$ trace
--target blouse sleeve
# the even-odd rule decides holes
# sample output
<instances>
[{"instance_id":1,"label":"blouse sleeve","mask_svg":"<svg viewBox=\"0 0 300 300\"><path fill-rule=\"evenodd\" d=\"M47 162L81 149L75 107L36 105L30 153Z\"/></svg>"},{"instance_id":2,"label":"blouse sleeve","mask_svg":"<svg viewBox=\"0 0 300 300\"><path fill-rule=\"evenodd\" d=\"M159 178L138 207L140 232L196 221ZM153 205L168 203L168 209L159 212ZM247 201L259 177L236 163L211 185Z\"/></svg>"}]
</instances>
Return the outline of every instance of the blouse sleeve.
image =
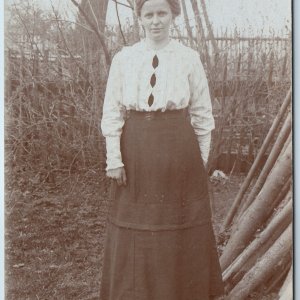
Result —
<instances>
[{"instance_id":1,"label":"blouse sleeve","mask_svg":"<svg viewBox=\"0 0 300 300\"><path fill-rule=\"evenodd\" d=\"M112 61L107 82L105 95L103 109L103 114L101 122L101 127L102 133L106 140L106 155L107 159L106 161L107 165L106 170L113 169L124 166L121 155L120 146L120 137L122 132L122 128L124 124L124 109L122 105L122 81L120 69L120 52L114 56Z\"/></svg>"},{"instance_id":2,"label":"blouse sleeve","mask_svg":"<svg viewBox=\"0 0 300 300\"><path fill-rule=\"evenodd\" d=\"M215 127L214 119L212 113L212 108L208 84L206 75L198 53L194 52L193 62L192 69L189 80L190 84L190 101L188 109L190 114L191 122L198 140L202 158L206 165L210 148L211 132Z\"/></svg>"}]
</instances>

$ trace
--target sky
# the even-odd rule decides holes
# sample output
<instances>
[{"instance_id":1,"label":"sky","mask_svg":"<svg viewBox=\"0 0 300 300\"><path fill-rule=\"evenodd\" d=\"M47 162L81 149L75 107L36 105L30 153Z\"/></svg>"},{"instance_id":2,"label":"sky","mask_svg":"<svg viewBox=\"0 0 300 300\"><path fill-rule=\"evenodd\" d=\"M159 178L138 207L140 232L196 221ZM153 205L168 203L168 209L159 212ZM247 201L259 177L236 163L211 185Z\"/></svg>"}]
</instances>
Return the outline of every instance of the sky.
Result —
<instances>
[{"instance_id":1,"label":"sky","mask_svg":"<svg viewBox=\"0 0 300 300\"><path fill-rule=\"evenodd\" d=\"M232 31L236 26L241 31L249 33L253 32L256 33L262 30L266 33L272 30L279 32L287 26L290 28L291 24L291 0L206 0L207 9L209 18L215 31L227 28ZM110 1L107 17L107 22L115 22L116 18L115 7L114 3ZM119 9L119 14L123 16L123 19L130 16L131 12L128 8L120 6ZM186 4L189 16L192 16L192 9L190 4L190 0L186 0ZM177 24L180 24L184 22L182 17L177 20ZM126 4L126 0L120 1Z\"/></svg>"},{"instance_id":2,"label":"sky","mask_svg":"<svg viewBox=\"0 0 300 300\"><path fill-rule=\"evenodd\" d=\"M209 18L215 32L219 31L226 28L230 31L233 31L235 27L245 35L255 35L260 32L264 32L264 35L268 35L271 30L281 35L287 34L286 28L291 28L291 0L206 0L206 2ZM56 9L57 7L61 13L66 15L66 19L75 20L76 9L70 0L31 0L38 4L42 9L51 9L51 1ZM109 0L109 4L107 14L107 24L117 24L115 8L115 3L111 0ZM126 22L126 19L131 19L132 10L120 5L119 12L122 23ZM186 3L189 15L192 17L192 12L190 0L186 0ZM183 24L183 20L181 16L175 21L178 25ZM19 0L6 0L7 3L12 3ZM117 0L122 3L127 3L127 0ZM191 22L193 25L193 18Z\"/></svg>"}]
</instances>

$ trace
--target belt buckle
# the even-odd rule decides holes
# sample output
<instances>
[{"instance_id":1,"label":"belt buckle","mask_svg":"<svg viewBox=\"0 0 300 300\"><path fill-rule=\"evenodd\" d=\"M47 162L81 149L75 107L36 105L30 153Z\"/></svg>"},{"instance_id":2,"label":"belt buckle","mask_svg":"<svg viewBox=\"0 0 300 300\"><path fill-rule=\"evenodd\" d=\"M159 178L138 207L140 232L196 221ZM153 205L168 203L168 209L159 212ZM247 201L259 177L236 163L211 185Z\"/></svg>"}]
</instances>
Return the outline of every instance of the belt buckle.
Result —
<instances>
[{"instance_id":1,"label":"belt buckle","mask_svg":"<svg viewBox=\"0 0 300 300\"><path fill-rule=\"evenodd\" d=\"M146 120L152 120L154 116L152 112L146 112L145 117Z\"/></svg>"}]
</instances>

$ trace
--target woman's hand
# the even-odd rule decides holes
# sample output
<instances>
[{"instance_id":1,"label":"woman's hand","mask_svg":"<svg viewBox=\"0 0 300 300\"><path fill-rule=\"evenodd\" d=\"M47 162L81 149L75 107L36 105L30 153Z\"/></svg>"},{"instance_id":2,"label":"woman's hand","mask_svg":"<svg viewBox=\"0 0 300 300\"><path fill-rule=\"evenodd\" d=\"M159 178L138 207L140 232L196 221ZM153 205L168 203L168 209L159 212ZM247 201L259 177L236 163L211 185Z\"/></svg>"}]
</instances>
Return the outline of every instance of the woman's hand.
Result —
<instances>
[{"instance_id":1,"label":"woman's hand","mask_svg":"<svg viewBox=\"0 0 300 300\"><path fill-rule=\"evenodd\" d=\"M126 182L127 180L125 171L124 167L121 167L119 168L108 170L106 174L107 176L108 177L116 180L118 185L120 186L122 185L126 186Z\"/></svg>"}]
</instances>

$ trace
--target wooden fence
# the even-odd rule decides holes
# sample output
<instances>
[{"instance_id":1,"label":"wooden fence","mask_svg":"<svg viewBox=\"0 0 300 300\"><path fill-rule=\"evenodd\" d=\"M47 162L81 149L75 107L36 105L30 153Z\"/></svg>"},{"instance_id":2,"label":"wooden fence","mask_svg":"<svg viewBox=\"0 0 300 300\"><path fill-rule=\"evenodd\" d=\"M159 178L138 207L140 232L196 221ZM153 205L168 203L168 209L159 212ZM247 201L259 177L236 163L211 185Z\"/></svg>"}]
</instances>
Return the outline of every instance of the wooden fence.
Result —
<instances>
[{"instance_id":1,"label":"wooden fence","mask_svg":"<svg viewBox=\"0 0 300 300\"><path fill-rule=\"evenodd\" d=\"M291 83L291 48L290 39L284 38L247 38L227 35L215 39L219 49L219 53L213 53L210 39L206 40L209 55L204 56L203 49L198 49L203 58L209 80L216 126L213 136L213 146L210 165L211 169L220 168L227 172L236 171L247 171L273 120ZM5 50L6 64L6 93L8 101L21 91L35 103L33 95L38 99L43 98L51 107L51 100L62 101L58 108L70 106L74 115L78 110L75 105L82 106L82 103L67 103L65 99L70 99L69 95L80 95L86 100L88 94L93 95L95 104L91 105L95 109L101 111L101 99L103 95L107 71L99 61L100 79L91 72L90 66L85 63L84 57L57 50L50 51L37 49L33 51L31 45L23 46L21 52L19 47ZM119 33L110 29L111 33L108 44L112 54L119 48L122 41ZM133 32L124 30L123 34L129 43ZM180 35L180 41L188 45L188 40ZM98 81L104 86L97 87L98 92L94 92ZM92 113L89 115L99 118L99 114ZM97 123L99 119L94 119L93 124ZM76 101L81 101L79 96Z\"/></svg>"}]
</instances>

